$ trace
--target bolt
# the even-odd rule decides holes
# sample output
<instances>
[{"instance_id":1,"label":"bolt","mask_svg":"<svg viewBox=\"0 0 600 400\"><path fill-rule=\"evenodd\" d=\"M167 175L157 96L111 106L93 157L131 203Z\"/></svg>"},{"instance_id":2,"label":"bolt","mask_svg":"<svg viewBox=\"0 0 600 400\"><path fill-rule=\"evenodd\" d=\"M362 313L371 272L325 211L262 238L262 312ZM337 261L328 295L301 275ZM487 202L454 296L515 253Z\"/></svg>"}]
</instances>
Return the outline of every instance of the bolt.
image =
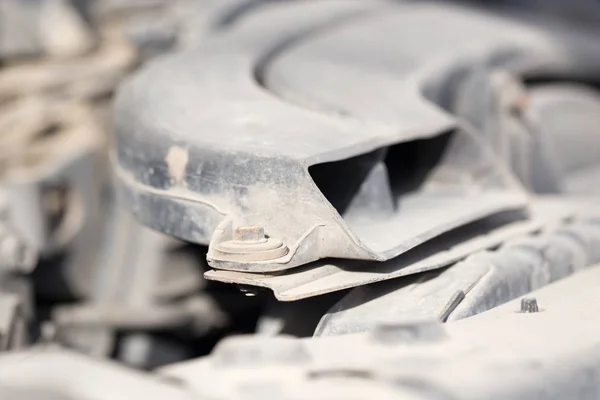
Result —
<instances>
[{"instance_id":1,"label":"bolt","mask_svg":"<svg viewBox=\"0 0 600 400\"><path fill-rule=\"evenodd\" d=\"M534 313L539 312L539 309L538 304L536 298L523 298L521 301L521 310L519 310L523 313Z\"/></svg>"},{"instance_id":2,"label":"bolt","mask_svg":"<svg viewBox=\"0 0 600 400\"><path fill-rule=\"evenodd\" d=\"M413 343L416 342L436 342L445 338L446 333L441 323L437 320L424 320L422 321L392 321L379 323L375 328L372 334L373 339L381 343L386 344Z\"/></svg>"},{"instance_id":3,"label":"bolt","mask_svg":"<svg viewBox=\"0 0 600 400\"><path fill-rule=\"evenodd\" d=\"M272 260L280 258L286 255L289 251L288 247L284 245L282 241L278 239L266 236L262 226L242 226L234 229L234 239L218 243L215 247L213 258L217 260L240 262L240 261L247 262Z\"/></svg>"},{"instance_id":4,"label":"bolt","mask_svg":"<svg viewBox=\"0 0 600 400\"><path fill-rule=\"evenodd\" d=\"M235 241L242 242L263 242L266 240L264 230L264 228L260 226L243 226L235 229L234 236Z\"/></svg>"}]
</instances>

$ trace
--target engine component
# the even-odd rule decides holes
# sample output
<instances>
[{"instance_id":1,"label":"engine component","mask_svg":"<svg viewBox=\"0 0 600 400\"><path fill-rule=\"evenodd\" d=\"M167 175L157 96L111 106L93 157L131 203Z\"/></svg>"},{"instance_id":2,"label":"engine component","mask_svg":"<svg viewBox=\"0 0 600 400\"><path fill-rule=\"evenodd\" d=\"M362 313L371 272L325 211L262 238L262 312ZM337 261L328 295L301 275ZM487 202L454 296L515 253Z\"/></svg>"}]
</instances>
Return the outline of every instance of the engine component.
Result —
<instances>
[{"instance_id":1,"label":"engine component","mask_svg":"<svg viewBox=\"0 0 600 400\"><path fill-rule=\"evenodd\" d=\"M590 32L548 28L534 19L528 22L447 4L310 2L268 8L248 16L224 35L218 35L194 49L153 64L136 75L121 89L117 104L116 170L126 203L143 222L166 233L200 243L209 243L208 261L214 269L264 273L285 270L327 257L381 261L393 258L461 226L503 211L523 208L526 201L520 188L477 139L475 131L439 107L450 107L446 93L452 91L454 77L470 75L474 67L503 68L520 76L563 74L580 77L596 76L591 65L600 61L595 55L600 54ZM236 229L254 226L264 230L266 237L250 244L235 239ZM445 34L419 36L423 26L434 24ZM366 41L379 43L376 58ZM422 39L418 47L409 43L416 35ZM207 106L197 111L198 101Z\"/></svg>"},{"instance_id":2,"label":"engine component","mask_svg":"<svg viewBox=\"0 0 600 400\"><path fill-rule=\"evenodd\" d=\"M474 72L456 88L450 108L458 115L470 121L505 163L512 166L513 172L528 189L536 193L555 194L559 193L583 195L595 193L595 189L590 185L600 160L595 149L596 132L594 127L599 123L600 95L592 86L573 83L532 82L528 88L514 76L504 71L491 71L485 67Z\"/></svg>"},{"instance_id":3,"label":"engine component","mask_svg":"<svg viewBox=\"0 0 600 400\"><path fill-rule=\"evenodd\" d=\"M599 305L597 288L600 278L600 267L596 266L530 293L525 299L518 298L492 310L466 319L445 324L426 318L383 318L369 333L303 340L280 337L229 338L223 341L207 359L194 360L162 368L160 373L186 383L198 396L210 398L264 398L276 392L276 398L293 399L305 398L316 399L341 398L355 399L382 398L435 399L560 399L564 398L593 399L597 397L600 384L597 372L600 358L598 325L589 317ZM537 313L532 304L537 303Z\"/></svg>"},{"instance_id":4,"label":"engine component","mask_svg":"<svg viewBox=\"0 0 600 400\"><path fill-rule=\"evenodd\" d=\"M600 267L600 216L596 197L598 166L597 137L600 103L597 85L600 56L599 28L526 12L519 0L502 8L476 1L455 2L220 0L0 0L0 399L50 398L297 399L598 398L598 328L592 324ZM112 136L111 94L122 78L141 63L143 67L121 87L116 104L116 136ZM107 167L109 147L116 177L116 191ZM220 340L235 331L257 334ZM551 0L543 9L559 9Z\"/></svg>"},{"instance_id":5,"label":"engine component","mask_svg":"<svg viewBox=\"0 0 600 400\"><path fill-rule=\"evenodd\" d=\"M600 385L597 374L592 372L598 370L600 329L589 316L599 306L597 286L600 280L600 266L595 266L509 303L468 319L441 324L427 319L383 319L370 334L356 334L339 337L302 340L285 337L232 337L222 342L209 357L172 365L158 370L155 374L142 373L45 345L27 351L0 355L0 393L25 395L40 392L77 399L94 398L126 398L141 396L152 399L201 399L205 398L250 399L276 397L282 399L366 399L374 397L388 399L528 399L532 398L559 399L565 398L596 399ZM119 388L118 393L107 389L112 385Z\"/></svg>"},{"instance_id":6,"label":"engine component","mask_svg":"<svg viewBox=\"0 0 600 400\"><path fill-rule=\"evenodd\" d=\"M540 198L532 201L531 218L524 218L521 214L507 213L488 218L455 230L384 263L370 263L339 259L318 261L297 269L278 274L254 274L214 270L204 273L207 279L271 289L280 301L293 301L318 295L434 270L448 266L478 251L494 248L503 243L514 238L536 232L546 227L562 223L576 215L578 208L589 206L592 201L569 201L565 199Z\"/></svg>"},{"instance_id":7,"label":"engine component","mask_svg":"<svg viewBox=\"0 0 600 400\"><path fill-rule=\"evenodd\" d=\"M324 336L367 331L371 331L378 320L389 318L402 318L411 319L422 318L439 319L443 322L467 318L486 311L599 262L600 226L593 218L587 217L565 225L548 228L533 236L512 239L495 251L476 254L440 273L422 276L406 281L393 281L386 285L370 285L354 289L322 318L315 335Z\"/></svg>"},{"instance_id":8,"label":"engine component","mask_svg":"<svg viewBox=\"0 0 600 400\"><path fill-rule=\"evenodd\" d=\"M472 195L466 194L468 190L457 182L451 182L452 178L444 177L444 171L434 175L425 186L430 185L432 190L411 194L410 189L405 189L406 197L402 197L404 192L400 188L396 188L398 193L388 193L393 197L377 199L377 193L384 193L389 184L386 170L387 166L383 164L387 151L383 149L359 156L355 153L346 156L356 156L337 166L353 172L365 183L357 182L352 191L345 194L342 198L329 201L340 211L341 202L348 211L342 222L332 211L309 183L317 173L323 179L336 179L329 168L321 174L315 171L312 178L308 176L308 171L300 172L297 178L291 179L297 169L293 164L255 168L252 173L260 175L264 171L272 171L262 180L270 180L277 176L274 171L279 170L286 175L286 182L279 183L275 187L275 182L269 183L259 191L257 185L255 190L246 189L247 194L239 193L248 199L243 201L256 207L266 207L265 210L272 214L276 211L281 215L303 215L302 220L295 220L293 224L288 223L278 226L274 217L260 216L257 208L252 215L242 216L243 210L232 211L239 206L233 192L227 196L234 196L228 201L226 195L220 203L214 195L210 201L203 201L204 205L199 203L198 207L207 209L203 222L202 227L193 226L187 227L180 224L176 226L163 226L174 218L165 215L161 222L155 218L144 218L144 214L139 216L152 226L194 241L205 242L212 231L207 230L218 214L217 209L229 214L238 213L237 221L224 221L221 228L217 229L218 234L214 236L209 249L209 261L219 268L264 271L284 269L327 256L384 260L394 256L459 225L492 213L517 207L523 204L523 199L516 190L512 195L509 190L504 196L496 190L503 190L502 174L478 155L476 161L462 165L455 164L461 153L470 151L474 154L478 154L475 143L467 131L461 131L448 152L438 171L456 170L459 175L464 174L470 185L481 187L483 197L477 197L476 190ZM133 209L140 215L150 211L144 204L164 198L171 198L169 191L182 190L176 186L189 186L189 182L185 182L187 173L193 169L192 164L199 160L204 163L208 156L213 158L217 156L208 155L197 158L190 150L176 145L164 149L163 161L159 161L160 165L154 165L154 158L145 160L143 154L136 152L136 157L128 150L134 146L139 149L141 147L133 142L134 137L126 126L132 122L128 118L118 123L118 155L119 165L118 172L127 189L134 190L128 196L128 204L140 204ZM297 164L304 163L313 164L309 159L318 159L320 163L328 162L327 153L335 154L335 146L341 148L356 148L360 142L371 142L370 147L374 146L373 138L381 136L376 142L381 143L401 140L406 141L419 139L437 134L451 127L449 119L441 115L435 118L431 109L423 105L423 113L432 112L432 118L422 118L437 126L432 133L426 132L426 128L421 124L418 128L418 133L408 133L417 128L409 125L403 128L405 133L403 137L389 131L384 127L362 127L357 131L358 127L350 128L356 123L349 119L341 119L327 115L323 120L332 125L329 129L338 129L334 126L344 123L348 125L343 135L347 138L348 143L326 143L322 141L315 141L294 133L284 134L275 130L266 130L262 135L270 134L269 142L273 142L270 148L277 149L283 155L289 153L286 157L298 158ZM274 225L266 226L265 230L272 239L284 242L280 247L257 252L244 247L236 250L236 256L232 255L229 242L233 236L232 223L240 225L261 225L262 220L270 219L274 221ZM274 119L282 119L285 113L291 114L287 118L295 118L303 121L306 126L304 130L308 132L315 132L325 129L325 127L309 126L317 121L299 113L294 115L297 109L280 102L276 105L274 101L264 97L255 89L244 96L251 96L249 107L256 107L260 106L265 110L260 118L272 125ZM143 73L136 78L130 89L125 88L122 92L120 107L127 118L135 114L130 111L129 107L138 107L137 99L128 97L128 93L135 91L136 85L148 86L143 83L147 78L154 82L153 87L157 89L160 78L153 76L161 71L196 62L181 59L171 62L172 66L158 66ZM265 42L265 38L274 36L255 33L250 36L244 30L253 31L255 27L249 21L240 36L245 38L247 48L241 48L241 44L230 40L230 44L226 43L220 44L219 47L232 46L240 53L240 63L242 54L253 52L254 65L260 63L261 54L267 53L269 48L276 45ZM436 201L455 205L456 209L428 218L423 212L423 204L430 204L429 210L436 209ZM306 155L290 153L298 150L296 146L290 146L286 143L279 145L274 141L284 137L287 142L291 136L302 140L305 146L313 146L312 150L307 148ZM365 222L366 215L370 216L370 207L377 207L384 203L388 205L386 214L381 216L382 225L374 224L372 220ZM252 155L256 160L243 161L238 157L227 162L227 168L231 168L231 179L240 179L242 171L234 172L234 166L251 163L258 165L260 157ZM395 229L400 225L413 227L406 230L411 236L382 237L378 232L384 232L389 229ZM239 79L250 80L254 79L249 69L241 66L235 68L240 72L231 72L240 75ZM260 150L252 143L248 142L247 149L241 147L235 151L250 154ZM210 132L236 132L240 129L222 127L217 129L211 127ZM224 181L218 185L226 185L210 190L225 193L231 192L225 187L230 184ZM443 147L448 139L442 135L432 146ZM161 143L164 139L144 139L144 144ZM265 159L260 163L280 162L265 153ZM261 201L251 199L254 190L265 198ZM402 213L396 215L396 202L402 200ZM296 210L293 214L282 209L273 209L274 206L280 207L284 206ZM349 195L358 191L354 204L349 204ZM215 67L207 64L206 68L217 68L220 64L218 55L214 61ZM486 169L482 176L475 178L475 170ZM135 179L140 179L143 184L147 186L147 190L135 184ZM190 85L177 84L172 87L192 89ZM229 107L230 99L224 99L221 107ZM314 12L310 24L315 30L317 22L314 18ZM208 148L199 141L196 145L204 151ZM151 106L145 101L139 98L145 104L141 108L146 109ZM181 193L178 198L191 198L191 196ZM342 14L350 13L346 3ZM227 78L219 84L230 84L231 80ZM176 75L183 79L186 72L182 71ZM145 97L151 102L154 98L151 93ZM164 206L163 213L175 208ZM229 119L221 119L213 122L220 124ZM160 187L158 191L151 188L154 183ZM291 189L301 194L290 196ZM243 140L237 140L236 146L242 146ZM133 194L144 190L151 194ZM280 190L280 194L268 194L274 190ZM306 30L298 23L297 31ZM346 224L350 224L351 234L347 231ZM144 119L145 110L138 115ZM256 37L255 43L250 42L252 36ZM257 118L257 110L250 112ZM202 183L201 187L205 190L209 187ZM146 173L152 170L154 178ZM165 88L168 89L170 84L165 81ZM166 174L159 183L161 173ZM427 169L432 167L424 165L420 168ZM226 174L221 174L220 179L225 179ZM286 14L292 14L292 10L286 10ZM164 113L167 109L161 105L161 109ZM152 196L153 200L141 200ZM149 134L153 127L147 126ZM240 85L240 90L249 90ZM127 169L122 168L124 164L128 164ZM329 148L321 148L325 143ZM157 196L160 191L165 196ZM303 199L298 205L294 202ZM208 94L204 88L201 93ZM198 140L207 140L214 142L208 139L198 138ZM319 8L316 4L309 7ZM289 31L288 35L297 34ZM177 105L178 110L184 105ZM347 130L354 129L354 134ZM229 147L233 144L226 141ZM214 76L208 72L206 76ZM359 132L364 136L361 140ZM218 105L213 101L214 108ZM354 225L348 221L355 221ZM207 231L202 233L198 229ZM183 99L182 95L176 97ZM182 231L175 232L170 229ZM194 86L200 83L194 82ZM227 63L232 64L230 59ZM250 187L249 183L244 185ZM207 45L207 50L211 47ZM226 113L224 109L221 113ZM387 135L387 139L382 138ZM277 199L287 199L282 201ZM273 261L268 259L278 259Z\"/></svg>"}]
</instances>

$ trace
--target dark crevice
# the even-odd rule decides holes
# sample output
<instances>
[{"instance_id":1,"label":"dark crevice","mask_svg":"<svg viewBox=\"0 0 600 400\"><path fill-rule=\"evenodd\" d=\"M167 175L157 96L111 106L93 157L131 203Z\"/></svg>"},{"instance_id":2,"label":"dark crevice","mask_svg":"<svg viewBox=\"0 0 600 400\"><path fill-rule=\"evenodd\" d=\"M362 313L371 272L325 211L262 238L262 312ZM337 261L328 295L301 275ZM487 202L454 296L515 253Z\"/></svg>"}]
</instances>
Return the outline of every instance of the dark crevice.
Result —
<instances>
[{"instance_id":1,"label":"dark crevice","mask_svg":"<svg viewBox=\"0 0 600 400\"><path fill-rule=\"evenodd\" d=\"M371 152L342 160L314 165L309 168L309 172L316 185L325 197L339 213L342 218L377 164L384 164L387 175L387 180L381 179L374 183L377 189L372 198L373 202L378 203L377 195L392 196L391 203L395 204L402 195L416 191L426 180L434 168L439 164L451 138L452 133L446 133L430 139L421 139L381 148Z\"/></svg>"},{"instance_id":2,"label":"dark crevice","mask_svg":"<svg viewBox=\"0 0 600 400\"><path fill-rule=\"evenodd\" d=\"M325 197L332 205L337 210L340 215L344 215L351 202L355 197L366 178L375 165L384 158L387 148L382 148L369 153L338 161L314 165L309 168L309 172L314 182Z\"/></svg>"},{"instance_id":3,"label":"dark crevice","mask_svg":"<svg viewBox=\"0 0 600 400\"><path fill-rule=\"evenodd\" d=\"M538 76L525 79L525 83L527 87L531 88L542 87L547 85L568 84L573 84L585 86L590 88L594 90L600 90L600 80L593 81L595 80L580 79L571 77L554 75L538 75Z\"/></svg>"},{"instance_id":4,"label":"dark crevice","mask_svg":"<svg viewBox=\"0 0 600 400\"><path fill-rule=\"evenodd\" d=\"M430 139L421 139L399 144L389 147L385 160L385 163L388 171L390 184L395 198L403 194L417 190L424 182L434 168L439 164L452 137L452 133L446 133Z\"/></svg>"}]
</instances>

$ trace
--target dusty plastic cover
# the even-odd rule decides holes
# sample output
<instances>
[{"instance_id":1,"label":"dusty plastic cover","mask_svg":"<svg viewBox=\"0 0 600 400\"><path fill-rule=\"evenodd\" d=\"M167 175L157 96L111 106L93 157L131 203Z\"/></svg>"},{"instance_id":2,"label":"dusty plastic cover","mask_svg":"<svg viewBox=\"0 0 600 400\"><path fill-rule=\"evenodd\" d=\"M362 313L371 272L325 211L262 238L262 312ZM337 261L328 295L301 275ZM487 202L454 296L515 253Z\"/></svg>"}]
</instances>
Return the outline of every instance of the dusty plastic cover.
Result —
<instances>
[{"instance_id":1,"label":"dusty plastic cover","mask_svg":"<svg viewBox=\"0 0 600 400\"><path fill-rule=\"evenodd\" d=\"M325 1L270 6L243 19L229 31L208 40L194 49L153 63L131 79L120 91L116 106L116 169L125 203L146 224L165 233L199 243L209 243L208 261L214 268L253 272L281 271L325 257L385 261L457 227L499 212L523 208L527 201L521 189L477 139L477 133L440 108L450 77L471 65L499 65L522 74L559 73L591 74L590 65L600 63L600 44L583 32L568 32L445 4ZM266 235L259 247L242 245L235 257L229 257L235 227L258 226Z\"/></svg>"}]
</instances>

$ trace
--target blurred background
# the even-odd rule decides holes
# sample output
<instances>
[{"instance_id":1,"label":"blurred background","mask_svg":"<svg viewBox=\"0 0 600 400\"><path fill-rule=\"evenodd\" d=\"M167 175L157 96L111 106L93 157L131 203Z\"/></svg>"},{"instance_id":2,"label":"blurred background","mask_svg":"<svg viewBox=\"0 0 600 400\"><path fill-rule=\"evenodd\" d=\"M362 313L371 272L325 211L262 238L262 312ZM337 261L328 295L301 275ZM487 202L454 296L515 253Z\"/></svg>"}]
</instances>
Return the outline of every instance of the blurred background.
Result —
<instances>
[{"instance_id":1,"label":"blurred background","mask_svg":"<svg viewBox=\"0 0 600 400\"><path fill-rule=\"evenodd\" d=\"M112 128L111 103L116 88L124 77L159 55L201 41L203 37L221 29L252 8L255 2L228 1L142 0L0 0L0 152L1 184L0 201L3 219L1 243L0 290L5 295L16 295L20 304L19 325L25 326L5 345L11 348L22 347L47 335L81 351L103 357L114 357L133 366L146 368L207 353L218 339L230 333L253 332L262 306L258 299L246 296L234 286L207 282L201 277L206 268L205 247L185 243L143 227L117 205L109 163ZM6 311L7 331L13 322Z\"/></svg>"}]
</instances>

